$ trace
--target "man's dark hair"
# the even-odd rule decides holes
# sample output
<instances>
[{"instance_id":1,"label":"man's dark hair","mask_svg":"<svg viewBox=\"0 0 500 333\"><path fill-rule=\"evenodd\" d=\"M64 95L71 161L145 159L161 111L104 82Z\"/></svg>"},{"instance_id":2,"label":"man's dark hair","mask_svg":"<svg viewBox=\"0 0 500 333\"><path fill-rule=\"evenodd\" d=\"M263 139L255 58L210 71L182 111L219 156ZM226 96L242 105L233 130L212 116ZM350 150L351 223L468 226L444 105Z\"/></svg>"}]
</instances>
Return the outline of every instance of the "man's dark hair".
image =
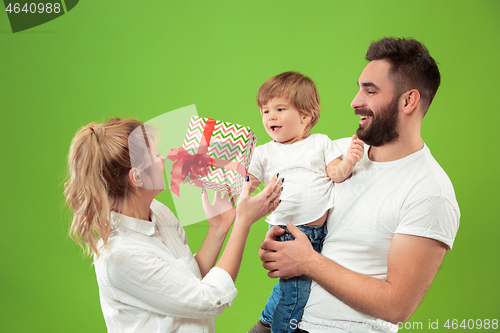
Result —
<instances>
[{"instance_id":1,"label":"man's dark hair","mask_svg":"<svg viewBox=\"0 0 500 333\"><path fill-rule=\"evenodd\" d=\"M391 64L391 68L389 72L389 76L394 84L394 94L399 95L411 89L417 89L420 94L420 102L424 116L427 111L440 85L440 73L435 61L430 55L426 47L415 39L409 38L390 38L386 37L376 42L372 42L366 54L366 60L370 61L379 60L385 60Z\"/></svg>"}]
</instances>

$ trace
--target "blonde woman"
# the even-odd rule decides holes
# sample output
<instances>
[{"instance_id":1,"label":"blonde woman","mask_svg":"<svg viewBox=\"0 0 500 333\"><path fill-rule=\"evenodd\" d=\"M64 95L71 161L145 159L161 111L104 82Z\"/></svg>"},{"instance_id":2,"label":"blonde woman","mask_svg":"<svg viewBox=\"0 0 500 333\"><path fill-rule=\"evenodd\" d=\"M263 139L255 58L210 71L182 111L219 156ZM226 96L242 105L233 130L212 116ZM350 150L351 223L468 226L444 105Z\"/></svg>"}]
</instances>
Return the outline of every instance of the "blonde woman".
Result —
<instances>
[{"instance_id":1,"label":"blonde woman","mask_svg":"<svg viewBox=\"0 0 500 333\"><path fill-rule=\"evenodd\" d=\"M201 195L209 226L207 236L196 255L192 254L188 246L185 232L171 211L153 198L163 190L164 158L157 153L153 130L141 124L139 120L112 118L104 124L90 124L79 130L72 142L69 154L70 178L65 185L66 200L73 213L73 219L69 234L89 253L93 255L103 314L109 332L215 332L215 317L220 315L224 308L229 307L237 293L234 284L239 269L246 240L252 224L278 207L282 183L276 175L264 191L253 197L249 196L250 183L247 177L236 209L227 196L216 195L213 204L209 203L206 191ZM233 228L225 249L217 263L217 259L231 224Z\"/></svg>"}]
</instances>

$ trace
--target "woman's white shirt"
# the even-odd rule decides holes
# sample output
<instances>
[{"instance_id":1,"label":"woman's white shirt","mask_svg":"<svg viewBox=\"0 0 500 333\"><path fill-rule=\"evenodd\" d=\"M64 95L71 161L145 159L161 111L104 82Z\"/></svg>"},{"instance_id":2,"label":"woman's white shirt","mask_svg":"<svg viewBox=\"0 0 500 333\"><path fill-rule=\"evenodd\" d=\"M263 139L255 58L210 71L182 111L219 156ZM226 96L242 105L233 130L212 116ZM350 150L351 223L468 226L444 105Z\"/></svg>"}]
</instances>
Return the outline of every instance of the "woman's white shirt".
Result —
<instances>
[{"instance_id":1,"label":"woman's white shirt","mask_svg":"<svg viewBox=\"0 0 500 333\"><path fill-rule=\"evenodd\" d=\"M151 204L151 222L131 218L115 212L111 213L112 230L106 246L101 248L101 254L94 264L99 288L101 305L108 332L215 332L215 317L220 315L224 308L232 306L232 301L238 293L228 272L216 267L212 268L203 279L196 261L188 246L185 231L171 211L164 205L155 200Z\"/></svg>"}]
</instances>

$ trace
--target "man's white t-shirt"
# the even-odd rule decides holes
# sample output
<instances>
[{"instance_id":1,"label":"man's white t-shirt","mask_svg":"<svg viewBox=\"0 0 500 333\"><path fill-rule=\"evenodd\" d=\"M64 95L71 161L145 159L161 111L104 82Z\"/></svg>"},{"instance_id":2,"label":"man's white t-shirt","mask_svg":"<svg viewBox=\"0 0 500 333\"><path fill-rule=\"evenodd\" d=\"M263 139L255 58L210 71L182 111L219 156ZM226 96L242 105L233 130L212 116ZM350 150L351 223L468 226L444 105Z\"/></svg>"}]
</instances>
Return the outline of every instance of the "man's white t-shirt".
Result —
<instances>
[{"instance_id":1,"label":"man's white t-shirt","mask_svg":"<svg viewBox=\"0 0 500 333\"><path fill-rule=\"evenodd\" d=\"M404 158L389 162L372 162L368 157L369 146L365 146L365 153L362 159L356 166L351 178L335 185L335 206L331 211L327 222L328 234L324 243L322 254L350 270L382 280L386 278L388 257L393 236L397 233L412 235L435 239L447 245L451 250L459 225L460 214L453 187L447 175L432 156L428 148L425 144L421 150ZM336 332L332 327L342 327L353 332L397 332L396 326L356 311L329 293L313 281L309 300L306 306L300 327L312 333ZM346 152L351 138L347 138L334 141L342 152ZM354 327L354 322L367 323L370 325Z\"/></svg>"},{"instance_id":2,"label":"man's white t-shirt","mask_svg":"<svg viewBox=\"0 0 500 333\"><path fill-rule=\"evenodd\" d=\"M339 148L324 134L311 134L306 139L290 144L283 144L272 141L257 147L254 153L248 172L260 181L267 185L273 176L279 173L279 177L285 179L283 192L280 197L281 202L278 208L268 217L267 222L273 225L281 225L289 223L296 225L301 225L316 221L323 216L326 211L333 207L334 183L327 175L326 166L341 155Z\"/></svg>"}]
</instances>

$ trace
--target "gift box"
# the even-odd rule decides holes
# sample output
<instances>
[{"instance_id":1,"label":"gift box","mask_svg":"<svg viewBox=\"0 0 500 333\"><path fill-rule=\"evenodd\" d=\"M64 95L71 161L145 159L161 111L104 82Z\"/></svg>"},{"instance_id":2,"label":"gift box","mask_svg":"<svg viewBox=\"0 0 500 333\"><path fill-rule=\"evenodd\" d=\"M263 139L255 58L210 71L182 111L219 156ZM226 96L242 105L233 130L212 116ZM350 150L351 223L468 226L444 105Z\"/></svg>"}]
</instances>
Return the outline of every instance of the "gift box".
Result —
<instances>
[{"instance_id":1,"label":"gift box","mask_svg":"<svg viewBox=\"0 0 500 333\"><path fill-rule=\"evenodd\" d=\"M192 115L182 148L171 150L167 157L175 162L172 171L171 191L179 196L180 183L188 184L233 194L240 194L257 140L256 136L249 127Z\"/></svg>"}]
</instances>

